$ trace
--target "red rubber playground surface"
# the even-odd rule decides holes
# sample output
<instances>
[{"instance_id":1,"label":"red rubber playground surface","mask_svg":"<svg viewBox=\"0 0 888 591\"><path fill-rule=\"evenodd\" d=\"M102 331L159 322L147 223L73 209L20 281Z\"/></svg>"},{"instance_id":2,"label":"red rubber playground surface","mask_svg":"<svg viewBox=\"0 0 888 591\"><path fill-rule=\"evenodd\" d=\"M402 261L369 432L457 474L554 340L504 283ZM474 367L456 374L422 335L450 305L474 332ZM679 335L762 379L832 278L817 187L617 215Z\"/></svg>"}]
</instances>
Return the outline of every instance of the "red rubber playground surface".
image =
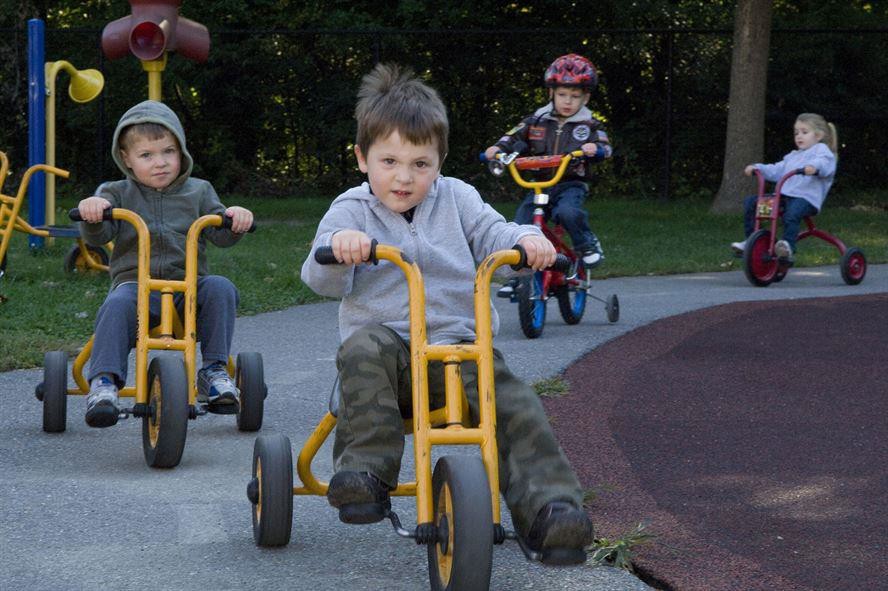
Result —
<instances>
[{"instance_id":1,"label":"red rubber playground surface","mask_svg":"<svg viewBox=\"0 0 888 591\"><path fill-rule=\"evenodd\" d=\"M660 320L613 340L581 359L564 373L572 394L545 402L558 437L585 486L600 490L591 510L598 536L618 537L643 520L658 538L636 550L635 564L642 578L658 588L686 591L787 590L874 590L888 587L888 293L851 297L729 304Z\"/></svg>"}]
</instances>

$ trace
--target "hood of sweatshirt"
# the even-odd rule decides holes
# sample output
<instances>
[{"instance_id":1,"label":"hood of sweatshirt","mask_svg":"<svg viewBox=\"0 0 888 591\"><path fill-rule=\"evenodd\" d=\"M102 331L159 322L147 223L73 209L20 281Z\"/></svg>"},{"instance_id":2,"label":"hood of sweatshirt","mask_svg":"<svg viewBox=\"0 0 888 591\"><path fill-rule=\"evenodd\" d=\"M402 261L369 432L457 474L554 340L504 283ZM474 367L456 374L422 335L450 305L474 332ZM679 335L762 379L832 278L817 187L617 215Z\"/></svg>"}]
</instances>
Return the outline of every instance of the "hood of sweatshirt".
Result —
<instances>
[{"instance_id":1,"label":"hood of sweatshirt","mask_svg":"<svg viewBox=\"0 0 888 591\"><path fill-rule=\"evenodd\" d=\"M193 167L193 161L186 145L184 129L177 115L166 104L156 101L146 100L130 108L121 118L115 130L112 145L112 158L118 167L129 180L138 182L134 176L131 169L126 166L121 155L119 142L122 130L131 125L142 123L153 123L161 125L168 129L176 138L179 144L182 159L179 177L172 182L168 187L174 187L178 186L190 177Z\"/></svg>"}]
</instances>

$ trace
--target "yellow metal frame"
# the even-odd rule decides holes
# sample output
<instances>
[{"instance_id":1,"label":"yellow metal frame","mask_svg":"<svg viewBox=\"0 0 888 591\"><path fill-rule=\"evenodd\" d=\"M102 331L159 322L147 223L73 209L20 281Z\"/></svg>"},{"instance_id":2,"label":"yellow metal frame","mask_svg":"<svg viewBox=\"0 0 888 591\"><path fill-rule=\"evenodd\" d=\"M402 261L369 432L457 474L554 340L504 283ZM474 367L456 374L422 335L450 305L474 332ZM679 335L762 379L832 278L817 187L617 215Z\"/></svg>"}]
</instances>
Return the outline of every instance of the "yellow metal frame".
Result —
<instances>
[{"instance_id":1,"label":"yellow metal frame","mask_svg":"<svg viewBox=\"0 0 888 591\"><path fill-rule=\"evenodd\" d=\"M40 164L29 167L25 172L15 197L0 193L0 261L7 255L13 232L18 231L28 234L45 238L51 235L50 230L33 227L21 217L20 213L27 193L27 188L33 174L41 171L64 178L68 178L70 172L47 164ZM89 268L104 271L108 271L108 266L103 264L93 256L82 239L78 237L77 242L85 262ZM9 166L7 155L0 150L0 192L7 175Z\"/></svg>"},{"instance_id":2,"label":"yellow metal frame","mask_svg":"<svg viewBox=\"0 0 888 591\"><path fill-rule=\"evenodd\" d=\"M477 270L475 279L474 304L476 323L476 341L470 344L432 345L427 342L426 330L424 285L419 267L394 246L376 245L376 257L392 262L404 272L408 285L409 301L413 420L405 422L405 431L413 433L416 473L415 481L402 483L390 494L398 496L416 496L418 523L433 523L431 448L436 445L479 445L489 482L494 524L500 524L498 455L496 440L496 419L492 329L490 309L490 282L496 268L520 263L520 253L515 250L498 251L487 257ZM336 418L328 412L308 438L298 456L296 469L303 486L294 487L293 495L325 495L329 484L316 479L311 470L311 462L336 424ZM469 422L468 407L461 381L459 362L474 361L478 368L479 424L473 427ZM428 361L442 361L445 368L445 407L430 411L427 375Z\"/></svg>"},{"instance_id":3,"label":"yellow metal frame","mask_svg":"<svg viewBox=\"0 0 888 591\"><path fill-rule=\"evenodd\" d=\"M574 158L583 156L582 150L577 150L564 155L552 178L546 181L529 181L524 179L520 174L514 161L510 162L507 167L514 181L521 187L531 189L537 194L541 193L543 189L553 186L560 181L570 161ZM497 157L504 154L498 153Z\"/></svg>"},{"instance_id":4,"label":"yellow metal frame","mask_svg":"<svg viewBox=\"0 0 888 591\"><path fill-rule=\"evenodd\" d=\"M196 326L198 249L201 232L207 227L223 225L223 218L219 215L205 215L194 221L190 227L186 239L185 280L154 279L149 275L150 263L150 235L144 220L136 213L126 209L117 208L110 210L113 219L127 222L133 226L138 236L137 319L135 385L127 385L118 392L121 397L135 397L135 404L147 404L149 397L147 380L148 356L150 350L169 350L182 351L188 380L188 405L194 405L196 400L195 365L196 355ZM92 353L94 334L74 360L72 371L77 388L68 389L68 395L86 395L90 389L83 375L83 368ZM149 331L149 298L152 291L161 292L160 323ZM184 293L184 326L174 305L174 295L178 292ZM229 356L228 371L232 374L233 362Z\"/></svg>"}]
</instances>

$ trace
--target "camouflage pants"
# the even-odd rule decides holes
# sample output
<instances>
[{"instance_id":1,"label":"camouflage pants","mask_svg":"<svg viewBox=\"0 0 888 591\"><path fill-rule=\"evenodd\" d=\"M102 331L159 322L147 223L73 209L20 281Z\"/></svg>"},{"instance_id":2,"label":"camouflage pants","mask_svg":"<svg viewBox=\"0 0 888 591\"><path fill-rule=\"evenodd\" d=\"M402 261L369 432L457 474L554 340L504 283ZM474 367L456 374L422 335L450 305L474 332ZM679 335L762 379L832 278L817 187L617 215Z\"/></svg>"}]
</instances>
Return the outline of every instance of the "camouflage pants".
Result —
<instances>
[{"instance_id":1,"label":"camouflage pants","mask_svg":"<svg viewBox=\"0 0 888 591\"><path fill-rule=\"evenodd\" d=\"M409 344L393 331L380 325L369 325L355 332L340 346L337 358L341 395L333 454L335 470L370 471L390 486L397 485L404 445L403 418L411 416L412 400ZM494 364L500 485L515 525L521 532L526 532L540 508L552 500L568 500L581 507L582 489L563 452L556 441L541 404L533 389L515 377L508 369L500 352L494 349ZM462 362L460 370L473 422L478 420L477 367L474 362ZM444 406L444 377L443 362L429 362L428 377L431 408Z\"/></svg>"}]
</instances>

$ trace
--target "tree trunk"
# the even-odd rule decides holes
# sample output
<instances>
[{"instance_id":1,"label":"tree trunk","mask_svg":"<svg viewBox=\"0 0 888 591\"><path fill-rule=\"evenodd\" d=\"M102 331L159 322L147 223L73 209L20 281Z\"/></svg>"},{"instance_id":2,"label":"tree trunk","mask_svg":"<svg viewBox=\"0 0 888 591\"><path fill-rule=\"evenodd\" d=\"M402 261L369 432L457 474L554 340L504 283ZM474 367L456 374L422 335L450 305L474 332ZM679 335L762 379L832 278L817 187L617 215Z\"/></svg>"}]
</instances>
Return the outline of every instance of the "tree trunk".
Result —
<instances>
[{"instance_id":1,"label":"tree trunk","mask_svg":"<svg viewBox=\"0 0 888 591\"><path fill-rule=\"evenodd\" d=\"M754 183L742 173L745 166L761 160L764 140L764 120L767 72L772 11L772 0L738 0L735 15L724 167L721 185L711 207L713 213L741 212L743 198L754 191Z\"/></svg>"}]
</instances>

